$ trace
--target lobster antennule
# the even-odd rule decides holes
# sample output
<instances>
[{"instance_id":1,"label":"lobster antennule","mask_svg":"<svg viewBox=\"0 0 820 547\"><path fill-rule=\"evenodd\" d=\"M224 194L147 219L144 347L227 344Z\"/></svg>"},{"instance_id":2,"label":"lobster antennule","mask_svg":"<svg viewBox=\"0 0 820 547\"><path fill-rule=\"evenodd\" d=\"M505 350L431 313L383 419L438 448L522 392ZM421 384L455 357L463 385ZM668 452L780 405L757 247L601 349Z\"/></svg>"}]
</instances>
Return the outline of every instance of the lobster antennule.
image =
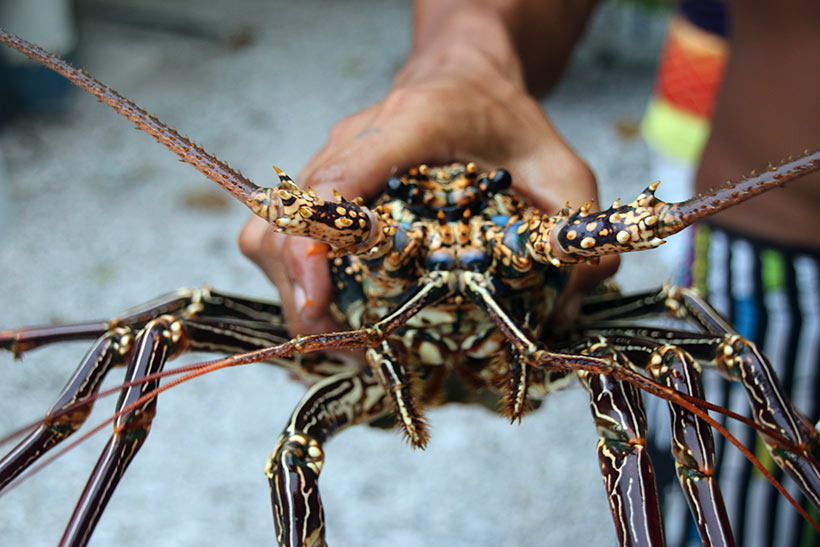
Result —
<instances>
[{"instance_id":1,"label":"lobster antennule","mask_svg":"<svg viewBox=\"0 0 820 547\"><path fill-rule=\"evenodd\" d=\"M737 182L730 182L718 188L678 203L676 213L682 224L681 229L727 208L800 177L816 171L820 171L820 149L812 152L807 151L802 155L796 158L790 158L777 166L773 166L761 173L755 173Z\"/></svg>"},{"instance_id":2,"label":"lobster antennule","mask_svg":"<svg viewBox=\"0 0 820 547\"><path fill-rule=\"evenodd\" d=\"M259 187L225 163L173 129L130 100L59 57L44 50L38 46L0 28L0 41L6 44L63 76L79 87L87 91L131 121L141 130L153 136L156 140L179 156L181 160L191 165L211 180L225 189L248 206L251 193Z\"/></svg>"},{"instance_id":3,"label":"lobster antennule","mask_svg":"<svg viewBox=\"0 0 820 547\"><path fill-rule=\"evenodd\" d=\"M799 177L820 170L820 151L815 151L787 161L760 174L754 174L739 181L730 182L721 187L682 202L668 203L654 197L658 182L652 184L632 202L621 207L617 201L608 210L591 212L584 208L569 213L565 211L556 216L538 218L531 220L530 249L535 260L556 265L586 262L601 256L657 247L663 243L664 239L705 218Z\"/></svg>"}]
</instances>

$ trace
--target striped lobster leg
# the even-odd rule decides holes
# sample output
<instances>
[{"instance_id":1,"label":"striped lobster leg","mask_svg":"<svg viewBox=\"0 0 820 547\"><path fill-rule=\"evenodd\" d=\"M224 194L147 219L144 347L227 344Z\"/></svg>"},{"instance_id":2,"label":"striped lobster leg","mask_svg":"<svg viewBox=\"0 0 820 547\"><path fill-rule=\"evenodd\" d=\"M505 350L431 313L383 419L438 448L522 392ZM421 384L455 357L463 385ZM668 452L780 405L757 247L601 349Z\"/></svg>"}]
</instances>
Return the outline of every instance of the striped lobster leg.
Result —
<instances>
[{"instance_id":1,"label":"striped lobster leg","mask_svg":"<svg viewBox=\"0 0 820 547\"><path fill-rule=\"evenodd\" d=\"M703 544L710 546L730 546L735 544L728 516L720 489L715 474L715 445L710 425L687 409L669 400L671 428L671 449L675 462L677 477L692 514ZM606 339L606 344L626 356L629 361L643 366L658 383L699 400L705 400L700 366L682 346L702 350L715 342L715 336L657 330L650 333L652 338L644 338L621 332L600 332L590 333L591 338ZM638 328L641 334L647 334L646 329Z\"/></svg>"},{"instance_id":2,"label":"striped lobster leg","mask_svg":"<svg viewBox=\"0 0 820 547\"><path fill-rule=\"evenodd\" d=\"M410 444L414 447L424 449L429 439L429 433L426 419L419 413L417 393L413 393L415 385L414 378L401 360L406 357L407 352L402 344L394 340L386 340L374 348L369 349L366 353L366 359L375 376L379 379L385 391L389 393L398 422Z\"/></svg>"},{"instance_id":3,"label":"striped lobster leg","mask_svg":"<svg viewBox=\"0 0 820 547\"><path fill-rule=\"evenodd\" d=\"M347 427L366 422L384 415L392 409L389 398L381 384L369 370L339 374L321 381L311 388L294 411L265 467L265 473L270 483L277 545L292 547L309 547L325 545L325 522L323 506L318 488L318 480L324 460L323 445L331 435Z\"/></svg>"},{"instance_id":4,"label":"striped lobster leg","mask_svg":"<svg viewBox=\"0 0 820 547\"><path fill-rule=\"evenodd\" d=\"M146 439L156 408L156 398L139 399L158 386L158 379L141 381L147 376L162 370L167 360L185 351L215 351L242 352L271 346L282 342L286 334L279 307L272 304L225 295L206 289L184 289L163 297L112 320L53 327L32 327L0 332L0 348L7 349L18 355L35 348L57 342L98 338L42 422L0 461L0 488L5 488L51 449L77 431L89 415L96 394L105 375L115 366L127 366L126 381L130 387L124 388L117 405L114 432L97 464L61 540L63 545L84 545L88 540L104 507L131 460ZM308 368L318 375L339 371L332 361L320 365L318 354ZM296 369L295 359L276 359L277 364Z\"/></svg>"},{"instance_id":5,"label":"striped lobster leg","mask_svg":"<svg viewBox=\"0 0 820 547\"><path fill-rule=\"evenodd\" d=\"M590 406L599 435L598 448L599 461L619 542L621 546L646 545L664 545L663 527L654 472L646 445L647 427L646 416L638 388L626 382L620 381L607 374L598 374L578 370L578 376L590 395ZM609 359L615 367L624 366L624 356L616 351L602 338L597 342L590 340L588 347L582 353Z\"/></svg>"},{"instance_id":6,"label":"striped lobster leg","mask_svg":"<svg viewBox=\"0 0 820 547\"><path fill-rule=\"evenodd\" d=\"M50 344L68 341L96 340L39 426L0 460L0 491L4 488L46 452L74 433L84 422L90 413L96 393L111 368L128 365L134 351L135 340L151 321L166 315L179 320L186 351L213 351L242 352L273 345L285 339L286 333L280 309L277 305L220 294L207 288L197 289L183 289L156 299L119 317L106 321L96 321L66 325L24 328L0 332L0 349L10 350L19 358L25 352ZM292 363L282 359L280 363L293 367Z\"/></svg>"},{"instance_id":7,"label":"striped lobster leg","mask_svg":"<svg viewBox=\"0 0 820 547\"><path fill-rule=\"evenodd\" d=\"M643 366L656 381L676 391L705 401L701 368L690 352L700 360L712 360L717 345L724 337L716 335L686 332L654 327L611 325L605 322L584 329L584 334L590 338L603 337L609 345L625 355L632 362ZM734 545L734 539L722 495L715 475L715 446L711 428L705 421L682 406L669 401L672 434L671 442L677 477L704 545ZM611 320L666 311L665 304L667 297L666 290L623 298L613 297L603 299L612 305L599 308L600 299L591 306L586 307L586 311L600 320L603 315Z\"/></svg>"},{"instance_id":8,"label":"striped lobster leg","mask_svg":"<svg viewBox=\"0 0 820 547\"><path fill-rule=\"evenodd\" d=\"M410 427L421 427L421 418L414 412L411 417L401 411L413 408L411 377L407 376L390 349L388 336L422 308L440 300L449 290L450 272L429 272L395 310L373 325L349 332L299 337L291 341L301 351L310 351L314 345L330 342L342 347L352 344L369 346L370 369L341 373L317 382L308 392L294 411L265 467L265 473L270 483L277 545L295 547L325 545L324 511L318 488L318 479L324 459L323 445L331 435L347 427L369 421L395 410L399 421L407 426L405 417L411 421ZM391 379L376 378L380 373L393 374Z\"/></svg>"},{"instance_id":9,"label":"striped lobster leg","mask_svg":"<svg viewBox=\"0 0 820 547\"><path fill-rule=\"evenodd\" d=\"M70 436L85 422L91 411L93 403L76 405L79 402L88 399L97 393L106 374L115 366L125 366L132 352L133 334L132 329L117 327L100 336L86 355L53 406L47 411L45 420L0 460L0 491L4 489L17 477L49 450Z\"/></svg>"},{"instance_id":10,"label":"striped lobster leg","mask_svg":"<svg viewBox=\"0 0 820 547\"><path fill-rule=\"evenodd\" d=\"M669 402L672 433L672 453L676 462L677 477L694 519L702 542L706 546L733 546L735 543L723 497L715 474L715 444L710 426L701 419L675 403ZM676 346L664 345L655 350L650 357L647 369L657 381L675 390L705 400L700 368L686 351Z\"/></svg>"},{"instance_id":11,"label":"striped lobster leg","mask_svg":"<svg viewBox=\"0 0 820 547\"><path fill-rule=\"evenodd\" d=\"M61 541L60 545L81 546L86 545L114 490L134 457L146 440L156 409L156 398L140 401L144 395L158 386L158 378L126 388L121 394L116 409L118 415L114 422L114 432L104 448L69 521ZM126 382L137 381L162 370L167 360L185 348L180 322L167 314L152 321L137 335L126 375Z\"/></svg>"},{"instance_id":12,"label":"striped lobster leg","mask_svg":"<svg viewBox=\"0 0 820 547\"><path fill-rule=\"evenodd\" d=\"M606 312L595 303L584 310L591 313L591 323L584 328L586 333L606 336L616 346L636 346L632 337L651 339L656 343L673 345L689 353L702 364L713 367L726 378L741 385L750 404L751 416L761 429L760 435L778 466L792 478L815 507L820 507L820 433L793 405L784 393L770 363L753 343L739 336L725 319L693 289L667 286L657 293L612 300L610 309ZM650 313L657 313L664 309L680 319L693 323L701 330L701 334L688 333L649 327L626 327L617 323L619 319ZM652 347L644 343L645 348Z\"/></svg>"},{"instance_id":13,"label":"striped lobster leg","mask_svg":"<svg viewBox=\"0 0 820 547\"><path fill-rule=\"evenodd\" d=\"M784 393L771 364L755 344L738 335L711 305L692 290L673 288L669 289L670 298L668 302L678 315L691 318L712 334L723 336L714 349L713 362L719 372L728 379L741 384L747 396L754 421L789 441L790 447L764 433L761 437L778 466L792 478L815 507L820 508L820 433L809 420L798 411Z\"/></svg>"},{"instance_id":14,"label":"striped lobster leg","mask_svg":"<svg viewBox=\"0 0 820 547\"><path fill-rule=\"evenodd\" d=\"M710 425L687 409L670 401L669 406L671 426L671 451L675 461L676 474L696 525L703 544L709 546L730 546L735 544L728 515L715 472L715 444ZM607 343L625 354L632 362L641 364L656 381L679 392L701 400L705 400L701 368L689 353L681 348L682 344L699 347L713 343L715 338L708 335L695 335L665 331L666 336L675 335L675 339L667 339L665 343L650 339L621 334L607 339Z\"/></svg>"},{"instance_id":15,"label":"striped lobster leg","mask_svg":"<svg viewBox=\"0 0 820 547\"><path fill-rule=\"evenodd\" d=\"M466 289L469 295L495 320L525 364L539 368L573 368L578 365L587 365L586 369L578 369L577 374L591 395L591 406L601 438L598 445L600 462L620 545L664 545L663 529L654 474L645 445L646 433L646 417L637 387L612 377L608 373L623 357L604 343L591 345L583 352L587 355L574 356L554 354L539 349L528 333L520 329L494 298L491 287L484 276L477 274L465 274Z\"/></svg>"},{"instance_id":16,"label":"striped lobster leg","mask_svg":"<svg viewBox=\"0 0 820 547\"><path fill-rule=\"evenodd\" d=\"M820 433L793 405L785 395L769 361L753 343L739 336L725 319L704 299L695 290L667 285L654 298L646 297L641 301L648 306L646 311L657 311L657 303L662 302L666 309L678 318L692 322L708 335L687 335L671 331L667 333L656 329L651 337L679 346L707 365L714 366L721 375L743 386L751 408L751 415L755 422L788 442L789 446L763 432L761 436L779 467L792 477L815 507L820 508ZM631 311L636 313L639 306L633 302ZM619 328L621 334L631 330Z\"/></svg>"},{"instance_id":17,"label":"striped lobster leg","mask_svg":"<svg viewBox=\"0 0 820 547\"><path fill-rule=\"evenodd\" d=\"M698 358L711 347L711 356L732 355L731 351L725 349L726 337L713 334L681 333L652 328L629 328L617 323L620 314L627 316L656 312L668 308L679 316L690 308L702 330L721 329L724 322L716 313L696 307L700 301L678 297L681 291L668 287L660 291L628 298L608 298L618 312L600 311L596 320L603 321L602 326L581 329L588 338L580 345L565 348L570 354L554 353L538 348L530 335L518 327L495 299L490 285L482 274L467 274L464 279L466 291L495 321L515 349L529 365L548 370L575 370L591 394L591 403L602 440L599 444L599 456L621 545L663 544L663 533L653 472L645 450L646 429L644 412L637 391L639 387L674 403L672 421L693 423L694 428L688 431L681 425L675 433L682 483L694 511L704 511L702 532L705 542L717 545L732 545L733 541L722 504L710 494L717 489L711 477L712 456L704 425L691 422L697 408L688 398L701 390L695 368L683 350L690 347L699 353ZM666 385L639 375L633 371L634 366L624 366L628 358L615 349L620 343L634 351L635 338L642 335L669 345L683 345L683 349L671 347L651 353L658 343L638 344L641 352L651 354L649 372ZM763 430L785 439L786 444L777 443L777 449L802 462L792 468L813 470L815 457L790 436L766 423L760 423ZM599 331L606 331L608 325L621 338L614 345L602 338L597 342L591 337ZM666 377L671 366L679 368L676 379ZM781 417L797 417L793 409ZM690 452L709 453L690 457ZM685 412L677 406L690 407ZM700 419L709 417L701 411Z\"/></svg>"},{"instance_id":18,"label":"striped lobster leg","mask_svg":"<svg viewBox=\"0 0 820 547\"><path fill-rule=\"evenodd\" d=\"M165 314L188 317L208 317L234 319L250 323L265 324L271 336L278 336L279 342L288 336L280 307L276 304L219 293L207 287L193 289L186 288L164 295L129 311L122 315L105 321L94 321L64 325L37 327L25 327L18 329L0 331L0 348L13 352L19 358L24 352L54 343L70 341L93 340L103 335L108 331L120 327L139 329L149 321ZM200 352L207 349L197 347Z\"/></svg>"}]
</instances>

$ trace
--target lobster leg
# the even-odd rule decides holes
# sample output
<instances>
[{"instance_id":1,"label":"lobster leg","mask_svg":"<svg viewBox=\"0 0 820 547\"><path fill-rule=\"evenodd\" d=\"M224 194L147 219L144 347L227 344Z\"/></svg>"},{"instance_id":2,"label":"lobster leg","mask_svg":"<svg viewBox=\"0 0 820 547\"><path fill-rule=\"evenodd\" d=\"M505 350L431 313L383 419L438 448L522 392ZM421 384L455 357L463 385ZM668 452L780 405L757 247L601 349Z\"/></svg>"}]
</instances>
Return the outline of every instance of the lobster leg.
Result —
<instances>
[{"instance_id":1,"label":"lobster leg","mask_svg":"<svg viewBox=\"0 0 820 547\"><path fill-rule=\"evenodd\" d=\"M531 372L531 367L524 362L515 350L511 350L510 360L510 372L509 387L507 391L501 413L510 419L511 423L516 421L520 422L526 410L526 403L530 382L532 381Z\"/></svg>"},{"instance_id":2,"label":"lobster leg","mask_svg":"<svg viewBox=\"0 0 820 547\"><path fill-rule=\"evenodd\" d=\"M796 483L816 507L820 507L820 435L810 422L795 409L790 400L786 398L769 362L753 343L737 335L731 335L719 347L715 361L718 369L729 379L741 383L745 390L752 410L752 417L757 423L773 429L796 445L798 450L783 446L777 441L764 434L761 435L774 460Z\"/></svg>"},{"instance_id":3,"label":"lobster leg","mask_svg":"<svg viewBox=\"0 0 820 547\"><path fill-rule=\"evenodd\" d=\"M117 318L107 321L84 323L59 327L34 327L0 333L2 346L18 353L58 341L84 339L102 329L103 333L88 352L41 424L0 460L0 491L4 488L49 450L74 433L84 422L90 413L97 392L105 376L113 367L126 365L132 356L136 332L145 339L144 327L160 316L165 323L172 322L180 328L179 335L185 342L183 349L190 351L223 351L233 353L268 347L284 341L284 325L277 305L218 294L207 289L184 289L155 300ZM317 376L327 376L341 369L340 365L324 354L311 355L310 371ZM301 361L281 358L275 363L295 371Z\"/></svg>"},{"instance_id":4,"label":"lobster leg","mask_svg":"<svg viewBox=\"0 0 820 547\"><path fill-rule=\"evenodd\" d=\"M769 361L752 342L739 336L714 308L694 291L672 287L669 291L668 307L679 316L691 319L710 333L723 335L713 354L715 367L725 378L743 385L756 423L775 431L798 447L798 452L789 447L782 446L775 440L765 435L761 435L774 460L795 482L816 507L820 508L820 433L793 405L785 394Z\"/></svg>"},{"instance_id":5,"label":"lobster leg","mask_svg":"<svg viewBox=\"0 0 820 547\"><path fill-rule=\"evenodd\" d=\"M677 476L704 545L719 546L735 544L728 516L715 473L715 447L711 428L705 421L679 405L669 402L672 435L671 442L672 454L676 463ZM676 344L683 343L701 350L708 344L715 344L714 336L652 330L646 338L619 332L611 338L599 332L593 338L605 339L608 345L624 353L632 362L645 363L647 370L656 381L680 392L704 400L704 393L700 369L691 356ZM667 343L657 343L658 338Z\"/></svg>"},{"instance_id":6,"label":"lobster leg","mask_svg":"<svg viewBox=\"0 0 820 547\"><path fill-rule=\"evenodd\" d=\"M131 352L133 339L132 330L125 328L117 328L108 332L98 339L86 356L41 424L0 460L0 491L4 488L47 451L75 432L87 418L91 411L92 403L77 407L67 413L60 413L76 403L95 394L105 376L113 367L126 364Z\"/></svg>"},{"instance_id":7,"label":"lobster leg","mask_svg":"<svg viewBox=\"0 0 820 547\"><path fill-rule=\"evenodd\" d=\"M582 303L580 320L582 324L606 321L622 320L669 312L664 303L667 297L666 286L662 288L625 296L615 292L610 292L600 295L587 296Z\"/></svg>"},{"instance_id":8,"label":"lobster leg","mask_svg":"<svg viewBox=\"0 0 820 547\"><path fill-rule=\"evenodd\" d=\"M601 469L620 545L664 545L664 540L657 488L653 469L646 446L646 417L639 390L631 384L617 380L609 375L578 371L578 375L590 395L590 406L599 433L598 452ZM619 367L624 357L603 341L589 345L585 352L593 356L609 358Z\"/></svg>"},{"instance_id":9,"label":"lobster leg","mask_svg":"<svg viewBox=\"0 0 820 547\"><path fill-rule=\"evenodd\" d=\"M502 307L493 295L491 284L485 275L472 272L465 272L464 279L467 293L479 307L483 308L494 320L508 339L513 345L508 356L510 375L502 412L513 421L520 420L526 410L526 399L531 379L529 368L535 364L533 357L538 349L530 332L520 326L514 321L509 312Z\"/></svg>"},{"instance_id":10,"label":"lobster leg","mask_svg":"<svg viewBox=\"0 0 820 547\"><path fill-rule=\"evenodd\" d=\"M697 358L711 364L728 380L741 384L747 396L754 421L789 441L792 446L787 446L765 434L760 434L774 460L795 482L816 507L820 506L820 434L806 418L802 416L785 395L769 362L753 343L739 336L724 318L695 291L686 288L666 287L660 293L666 308L677 317L694 323L707 334L691 334L640 327L617 328L618 336L645 336L678 346L690 352ZM607 335L607 329L595 327L589 330ZM661 299L654 299L654 303L646 308L657 312L656 305Z\"/></svg>"},{"instance_id":11,"label":"lobster leg","mask_svg":"<svg viewBox=\"0 0 820 547\"><path fill-rule=\"evenodd\" d=\"M682 406L669 402L672 436L671 442L672 454L676 463L677 476L704 545L734 545L734 540L722 494L715 476L715 448L711 427L703 420ZM630 361L637 363L646 363L647 370L658 382L687 395L701 399L705 399L700 368L689 354L675 344L680 341L701 350L708 345L714 346L715 340L713 336L654 330L642 333L646 338L613 330L617 332L611 337L597 330L589 339L605 339L607 344L627 356ZM573 351L579 350L582 346L574 346ZM657 343L657 338L667 343ZM651 330L639 328L635 330Z\"/></svg>"},{"instance_id":12,"label":"lobster leg","mask_svg":"<svg viewBox=\"0 0 820 547\"><path fill-rule=\"evenodd\" d=\"M383 387L370 370L336 375L315 384L300 402L280 437L273 453L267 461L265 471L270 483L277 543L281 546L296 547L325 545L324 512L318 486L318 479L324 460L323 445L330 436L344 428L377 418L389 412L391 407Z\"/></svg>"},{"instance_id":13,"label":"lobster leg","mask_svg":"<svg viewBox=\"0 0 820 547\"><path fill-rule=\"evenodd\" d=\"M138 399L158 386L158 378L144 383L126 388L121 395L117 405L117 412L128 409L125 413L117 417L114 423L114 433L104 449L88 481L61 540L61 545L82 546L87 543L104 509L121 477L146 438L156 410L156 397L140 403ZM161 370L167 360L183 349L185 343L180 322L169 316L163 316L148 323L136 338L126 377L127 381L135 381Z\"/></svg>"},{"instance_id":14,"label":"lobster leg","mask_svg":"<svg viewBox=\"0 0 820 547\"><path fill-rule=\"evenodd\" d=\"M715 546L731 546L735 544L723 497L715 474L715 444L710 426L685 408L670 402L669 406L672 432L672 453L676 462L677 476L704 545ZM690 355L680 348L670 345L656 347L650 357L647 369L656 380L678 391L704 400L704 391L699 368Z\"/></svg>"},{"instance_id":15,"label":"lobster leg","mask_svg":"<svg viewBox=\"0 0 820 547\"><path fill-rule=\"evenodd\" d=\"M112 368L126 365L133 348L134 330L128 327L115 327L100 337L85 356L58 398L37 428L28 435L0 460L0 491L47 452L77 431L89 416L94 403L94 398L104 378ZM275 334L270 334L268 325L235 320L198 318L181 320L187 342L186 351L222 351L232 353L247 351L267 347L281 342L282 338ZM345 364L334 360L332 356L316 353L309 358L276 358L276 364L295 371L302 365L306 365L310 373L317 377L325 377L345 368ZM38 329L27 329L26 334L36 333ZM44 339L37 339L35 343L40 346Z\"/></svg>"},{"instance_id":16,"label":"lobster leg","mask_svg":"<svg viewBox=\"0 0 820 547\"><path fill-rule=\"evenodd\" d=\"M645 445L646 433L646 417L637 387L628 383L619 381L610 375L579 370L577 374L591 395L591 406L601 437L598 447L602 471L619 540L621 545L664 545L663 529L654 474ZM514 350L528 366L539 366L542 357L551 362L569 365L572 358L539 350L529 334L519 329L495 299L485 277L481 274L466 273L464 277L467 292L496 322L513 346ZM585 351L596 363L607 362L612 366L624 357L602 342L592 346ZM582 357L574 361L584 361Z\"/></svg>"},{"instance_id":17,"label":"lobster leg","mask_svg":"<svg viewBox=\"0 0 820 547\"><path fill-rule=\"evenodd\" d=\"M274 521L278 544L289 546L324 545L324 514L318 488L318 478L324 458L322 445L333 433L345 427L382 416L392 409L385 388L370 369L364 371L343 373L321 380L310 389L294 412L265 468L271 487ZM286 344L294 350L304 352L323 347L347 348L367 344L371 348L381 347L383 356L386 336L401 326L423 307L434 303L448 293L450 272L430 272L396 309L372 326L348 332L298 337ZM399 380L392 384L398 386Z\"/></svg>"},{"instance_id":18,"label":"lobster leg","mask_svg":"<svg viewBox=\"0 0 820 547\"><path fill-rule=\"evenodd\" d=\"M384 341L375 348L369 349L366 353L366 358L371 369L382 384L386 392L390 395L395 413L407 438L414 447L423 449L430 438L426 421L419 411L417 407L414 391L414 379L398 357L407 355L400 343L389 339Z\"/></svg>"},{"instance_id":19,"label":"lobster leg","mask_svg":"<svg viewBox=\"0 0 820 547\"><path fill-rule=\"evenodd\" d=\"M621 545L649 544L660 545L664 543L662 523L654 474L646 448L646 417L637 387L605 373L597 373L581 369L576 372L591 395L591 406L601 437L599 444L599 457L610 500L610 505ZM470 294L493 318L519 353L528 356L527 362L538 366L541 362L566 365L572 358L538 350L528 334L520 330L494 299L490 287L480 274L465 275L466 286ZM716 545L729 545L733 543L726 521L722 503L708 508L706 536ZM588 340L582 346L582 352L600 362L602 358L608 360L611 367L622 367L626 357L602 339L598 344ZM708 448L709 440L685 438L692 448L700 447L704 465L696 458L683 464L686 469L692 468L693 475L703 469L708 471L709 459L712 455ZM657 306L657 292L645 296L638 308L651 304ZM683 487L703 489L699 484L687 479ZM698 499L689 498L698 509L705 503ZM696 435L703 434L701 423ZM715 485L706 481L706 489ZM706 427L706 433L711 441L711 434ZM627 305L631 308L635 302L629 301ZM577 346L572 349L573 354L578 350Z\"/></svg>"},{"instance_id":20,"label":"lobster leg","mask_svg":"<svg viewBox=\"0 0 820 547\"><path fill-rule=\"evenodd\" d=\"M661 289L627 296L615 295L607 295L585 299L582 309L581 323L583 327L604 325L605 323L656 314L670 313L678 319L689 320L699 327L701 331L720 337L728 333L736 333L732 326L694 289L665 284ZM635 329L634 325L630 326L624 325L626 329ZM660 328L659 335L668 338Z\"/></svg>"},{"instance_id":21,"label":"lobster leg","mask_svg":"<svg viewBox=\"0 0 820 547\"><path fill-rule=\"evenodd\" d=\"M207 287L193 289L185 288L162 296L112 319L54 326L32 327L0 331L0 348L12 351L18 358L25 352L46 345L59 342L97 339L111 329L121 326L132 328L140 328L149 321L164 314L191 316L204 316L233 318L264 323L266 330L283 338L288 336L280 306L271 303L228 295L214 291Z\"/></svg>"}]
</instances>

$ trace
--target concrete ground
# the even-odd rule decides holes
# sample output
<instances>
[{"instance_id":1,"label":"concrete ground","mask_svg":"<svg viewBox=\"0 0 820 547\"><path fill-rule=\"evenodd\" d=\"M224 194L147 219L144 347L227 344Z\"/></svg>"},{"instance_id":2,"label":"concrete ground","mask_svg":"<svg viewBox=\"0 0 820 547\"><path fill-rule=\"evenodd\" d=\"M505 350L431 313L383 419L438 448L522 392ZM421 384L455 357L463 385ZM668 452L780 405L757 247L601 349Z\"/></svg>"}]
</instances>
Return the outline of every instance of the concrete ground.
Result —
<instances>
[{"instance_id":1,"label":"concrete ground","mask_svg":"<svg viewBox=\"0 0 820 547\"><path fill-rule=\"evenodd\" d=\"M236 249L236 236L248 213L188 166L89 96L76 92L63 113L24 119L0 127L0 159L6 166L0 182L0 328L108 317L174 288L207 284L228 291L275 299L274 288ZM324 141L334 121L382 97L409 44L410 4L403 1L246 1L227 3L186 0L176 2L140 1L138 11L120 12L81 2L77 59L93 76L114 87L265 186L274 182L273 163L294 175ZM408 448L398 434L361 427L347 432L329 443L322 482L331 545L461 546L612 545L615 539L595 456L596 437L584 392L577 388L552 395L542 408L516 427L480 408L454 406L430 411L433 439L424 453ZM280 430L305 390L273 366L257 365L213 374L163 394L151 436L114 495L92 539L92 545L265 545L273 542L269 494L262 468ZM560 87L544 105L561 132L598 173L603 202L633 196L654 179L646 147L634 132L652 86L652 51L657 50L657 21L650 38L639 14L619 14L611 7L595 26ZM0 499L0 537L3 545L50 545L57 542L105 438L100 433ZM74 344L34 352L19 362L0 354L0 430L7 431L41 417L88 346ZM657 284L670 274L667 265L645 255L624 262L620 279L634 289ZM90 422L102 421L115 402L99 401Z\"/></svg>"}]
</instances>

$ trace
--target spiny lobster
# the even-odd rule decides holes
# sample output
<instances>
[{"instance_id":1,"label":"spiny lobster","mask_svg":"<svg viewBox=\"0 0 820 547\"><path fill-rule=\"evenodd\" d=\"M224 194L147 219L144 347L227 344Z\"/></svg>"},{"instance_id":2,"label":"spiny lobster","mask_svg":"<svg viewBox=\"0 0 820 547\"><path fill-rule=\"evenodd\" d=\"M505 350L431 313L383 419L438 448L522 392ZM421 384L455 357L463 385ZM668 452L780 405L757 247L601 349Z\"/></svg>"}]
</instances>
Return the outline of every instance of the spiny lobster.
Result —
<instances>
[{"instance_id":1,"label":"spiny lobster","mask_svg":"<svg viewBox=\"0 0 820 547\"><path fill-rule=\"evenodd\" d=\"M638 406L634 386L670 400L706 421L696 386L688 397L674 379L699 372L697 366L671 343L727 368L766 362L694 293L673 288L628 299L612 294L588 303L586 319L597 323L580 327L574 337L556 336L545 328L546 320L567 276L567 266L605 254L650 247L699 218L820 167L818 152L789 162L779 169L680 204L668 204L654 198L652 186L632 203L594 214L587 206L548 217L508 190L512 179L503 169L483 174L474 164L418 168L388 181L385 196L366 207L360 200L327 202L299 188L282 172L279 188L261 189L104 86L6 32L3 41L48 64L126 115L284 232L323 240L332 247L334 280L338 288L336 308L354 331L284 340L285 332L277 306L206 291L180 292L112 322L6 331L0 337L0 343L17 354L52 341L100 337L95 347L106 367L129 355L149 355L144 365L162 368L166 356L186 349L243 351L272 346L198 368L198 372L263 359L273 360L314 383L295 413L266 468L272 488L277 539L281 544L317 544L323 542L324 522L315 482L323 462L322 441L336 428L393 414L412 444L423 447L428 438L421 408L452 401L480 402L488 391L501 398L503 413L519 420L531 399L540 398L576 372L598 403L593 410L603 435L617 441L600 443L603 461L628 454L627 465L645 466L640 445L642 422L640 410L612 428L613 415ZM637 374L618 340L639 338L638 331L623 327L611 332L605 321L668 309L696 320L705 334L682 341L681 333L660 331L658 340L644 340L643 360L656 379ZM137 378L139 359L129 365L132 381L119 402L116 431L121 453L133 453L145 438L153 407L157 378ZM817 432L788 406L772 411L775 419L790 423L791 431L762 431L778 448L803 456L809 483L816 480ZM56 405L42 425L44 446L73 432L88 410L82 399L99 386L94 380ZM68 544L86 543L110 489L87 489L63 540ZM616 527L623 543L645 539L628 536L635 529L656 541L660 539L659 518L651 514L646 522ZM346 347L367 348L366 364L352 365L319 352ZM629 497L616 489L610 494L616 516L635 515ZM3 466L6 480L27 468L29 456L16 459L14 450ZM640 482L651 492L651 474L620 470L615 474ZM124 467L94 472L97 479L115 484ZM711 432L698 421L699 440L708 459ZM148 353L131 349L133 345L156 348ZM542 305L524 314L535 297ZM816 486L806 493L817 501ZM775 407L770 400L759 411ZM713 523L722 520L718 508Z\"/></svg>"}]
</instances>

